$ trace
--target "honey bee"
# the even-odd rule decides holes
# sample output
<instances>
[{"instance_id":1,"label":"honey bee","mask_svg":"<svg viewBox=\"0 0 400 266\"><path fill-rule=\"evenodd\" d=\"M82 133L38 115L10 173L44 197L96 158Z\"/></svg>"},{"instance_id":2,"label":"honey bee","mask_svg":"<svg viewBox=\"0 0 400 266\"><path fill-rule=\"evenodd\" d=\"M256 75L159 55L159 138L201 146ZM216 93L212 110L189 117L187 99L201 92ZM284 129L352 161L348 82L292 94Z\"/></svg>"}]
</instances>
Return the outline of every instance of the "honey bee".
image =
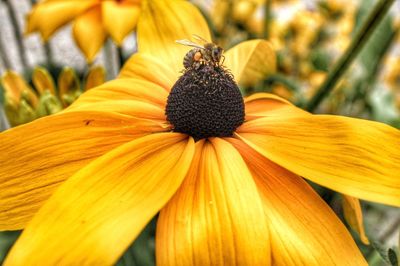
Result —
<instances>
[{"instance_id":1,"label":"honey bee","mask_svg":"<svg viewBox=\"0 0 400 266\"><path fill-rule=\"evenodd\" d=\"M223 49L219 46L202 38L202 37L193 34L193 37L198 43L193 42L186 39L182 40L177 40L176 42L187 46L196 47L187 52L183 60L183 64L185 69L192 68L199 69L200 65L205 64L217 66L220 64L221 58L223 58Z\"/></svg>"}]
</instances>

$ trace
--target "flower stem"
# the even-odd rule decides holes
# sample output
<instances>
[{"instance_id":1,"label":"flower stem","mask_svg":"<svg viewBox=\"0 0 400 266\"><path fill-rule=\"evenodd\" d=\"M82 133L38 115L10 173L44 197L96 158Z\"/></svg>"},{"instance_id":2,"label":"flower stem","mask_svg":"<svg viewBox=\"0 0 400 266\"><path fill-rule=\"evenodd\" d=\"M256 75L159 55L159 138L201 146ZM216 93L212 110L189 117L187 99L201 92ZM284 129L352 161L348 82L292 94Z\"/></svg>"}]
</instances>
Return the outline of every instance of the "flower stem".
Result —
<instances>
[{"instance_id":1,"label":"flower stem","mask_svg":"<svg viewBox=\"0 0 400 266\"><path fill-rule=\"evenodd\" d=\"M264 18L264 22L263 37L264 39L268 39L270 31L271 13L271 0L266 0L265 2L265 6L264 13L265 11Z\"/></svg>"},{"instance_id":2,"label":"flower stem","mask_svg":"<svg viewBox=\"0 0 400 266\"><path fill-rule=\"evenodd\" d=\"M342 76L346 71L367 42L376 28L385 16L391 6L394 2L394 0L379 0L363 24L361 28L354 37L349 47L334 66L332 71L328 75L326 79L319 89L306 106L306 110L311 112L315 110L322 101L330 92L335 86Z\"/></svg>"}]
</instances>

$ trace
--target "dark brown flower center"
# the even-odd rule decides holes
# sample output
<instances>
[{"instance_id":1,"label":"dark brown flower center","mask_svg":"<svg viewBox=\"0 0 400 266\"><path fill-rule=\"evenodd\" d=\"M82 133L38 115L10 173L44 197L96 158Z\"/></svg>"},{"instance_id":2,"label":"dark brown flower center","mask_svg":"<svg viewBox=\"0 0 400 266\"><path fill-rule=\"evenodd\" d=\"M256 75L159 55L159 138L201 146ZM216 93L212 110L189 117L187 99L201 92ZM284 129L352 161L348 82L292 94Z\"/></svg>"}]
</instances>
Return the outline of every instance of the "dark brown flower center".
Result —
<instances>
[{"instance_id":1,"label":"dark brown flower center","mask_svg":"<svg viewBox=\"0 0 400 266\"><path fill-rule=\"evenodd\" d=\"M212 137L227 137L232 136L234 130L244 122L245 111L243 99L239 89L232 76L227 70L220 66L209 64L205 64L195 68L188 68L174 85L168 97L166 109L167 120L172 124L174 131L188 134L197 139Z\"/></svg>"}]
</instances>

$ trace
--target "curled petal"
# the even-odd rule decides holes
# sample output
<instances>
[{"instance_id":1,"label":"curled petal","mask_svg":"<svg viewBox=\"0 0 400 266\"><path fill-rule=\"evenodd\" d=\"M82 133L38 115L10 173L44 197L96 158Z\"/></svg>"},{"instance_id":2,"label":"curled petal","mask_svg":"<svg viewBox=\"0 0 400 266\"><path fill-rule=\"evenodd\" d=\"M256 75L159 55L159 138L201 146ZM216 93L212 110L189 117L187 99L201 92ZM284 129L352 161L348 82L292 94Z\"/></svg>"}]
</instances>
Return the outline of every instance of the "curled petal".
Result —
<instances>
[{"instance_id":1,"label":"curled petal","mask_svg":"<svg viewBox=\"0 0 400 266\"><path fill-rule=\"evenodd\" d=\"M364 227L363 222L363 216L361 207L359 199L346 195L341 194L343 195L342 196L343 202L342 200L343 212L344 216L347 222L352 229L356 231L359 236L361 241L368 246L369 242L368 237L366 236Z\"/></svg>"},{"instance_id":2,"label":"curled petal","mask_svg":"<svg viewBox=\"0 0 400 266\"><path fill-rule=\"evenodd\" d=\"M276 56L274 51L268 41L262 40L252 40L250 41L246 41L239 44L228 50L225 54L225 64L228 69L230 69L238 84L242 86L252 86L266 78L270 74L275 72L276 68Z\"/></svg>"}]
</instances>

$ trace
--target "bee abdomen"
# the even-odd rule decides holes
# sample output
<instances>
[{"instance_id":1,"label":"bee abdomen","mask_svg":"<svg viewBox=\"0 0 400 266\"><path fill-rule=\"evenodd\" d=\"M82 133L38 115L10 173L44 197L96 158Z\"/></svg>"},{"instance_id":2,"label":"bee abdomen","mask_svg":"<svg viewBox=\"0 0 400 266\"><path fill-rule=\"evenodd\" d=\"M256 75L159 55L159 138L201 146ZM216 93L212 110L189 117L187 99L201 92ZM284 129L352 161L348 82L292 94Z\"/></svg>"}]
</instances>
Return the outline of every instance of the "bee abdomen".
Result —
<instances>
[{"instance_id":1,"label":"bee abdomen","mask_svg":"<svg viewBox=\"0 0 400 266\"><path fill-rule=\"evenodd\" d=\"M193 48L195 49L191 49L189 52L188 51L184 57L183 62L184 68L187 69L193 67L196 62L198 62L198 58L196 61L196 53L200 53L200 49L196 48Z\"/></svg>"}]
</instances>

